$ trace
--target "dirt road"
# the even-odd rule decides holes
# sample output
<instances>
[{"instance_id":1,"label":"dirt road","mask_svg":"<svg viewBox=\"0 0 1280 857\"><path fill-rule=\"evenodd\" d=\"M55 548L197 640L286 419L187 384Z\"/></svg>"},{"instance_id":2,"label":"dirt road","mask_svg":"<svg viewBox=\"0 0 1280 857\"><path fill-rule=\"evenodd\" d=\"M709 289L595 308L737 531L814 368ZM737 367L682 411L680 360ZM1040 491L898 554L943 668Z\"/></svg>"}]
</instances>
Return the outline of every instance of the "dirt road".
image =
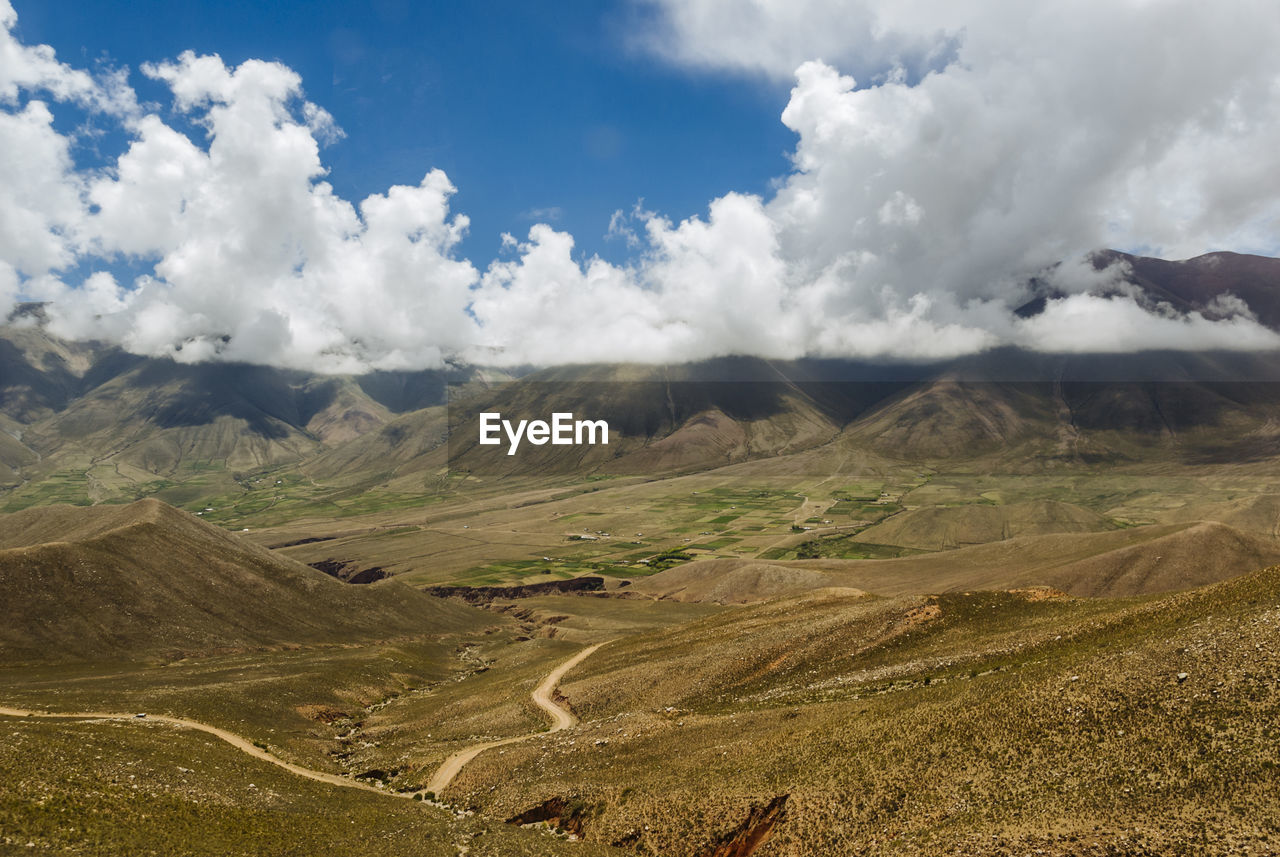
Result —
<instances>
[{"instance_id":1,"label":"dirt road","mask_svg":"<svg viewBox=\"0 0 1280 857\"><path fill-rule=\"evenodd\" d=\"M553 722L551 728L545 732L538 732L471 745L449 756L431 778L426 787L426 791L433 792L438 796L449 784L465 765L485 750L527 740L537 736L569 728L578 721L572 712L554 700L554 693L558 684L564 675L600 648L607 643L598 643L585 648L552 670L532 692L532 699L537 706L549 714Z\"/></svg>"},{"instance_id":2,"label":"dirt road","mask_svg":"<svg viewBox=\"0 0 1280 857\"><path fill-rule=\"evenodd\" d=\"M361 781L334 774L313 770L282 760L242 737L228 731L197 721L163 715L148 715L141 717L132 714L108 712L78 712L60 713L11 708L0 706L0 716L77 720L107 720L140 723L159 723L202 731L223 741L251 756L282 768L298 776L333 785L363 790L394 797L412 799L416 793L387 791ZM574 725L576 719L572 713L553 699L556 686L566 673L606 643L600 643L585 648L552 670L534 690L532 696L534 702L551 716L553 723L549 731L556 732ZM435 773L425 790L439 794L468 762L487 749L526 740L545 732L538 732L473 745L450 756Z\"/></svg>"},{"instance_id":3,"label":"dirt road","mask_svg":"<svg viewBox=\"0 0 1280 857\"><path fill-rule=\"evenodd\" d=\"M110 720L143 723L161 723L201 731L214 736L249 755L275 765L299 776L333 785L404 797L412 797L412 793L396 795L360 781L329 773L312 770L282 760L245 739L228 731L196 721L162 715L148 715L144 718L122 713L96 712L54 713L0 707L0 715L16 717L32 717L50 719L89 720Z\"/></svg>"}]
</instances>

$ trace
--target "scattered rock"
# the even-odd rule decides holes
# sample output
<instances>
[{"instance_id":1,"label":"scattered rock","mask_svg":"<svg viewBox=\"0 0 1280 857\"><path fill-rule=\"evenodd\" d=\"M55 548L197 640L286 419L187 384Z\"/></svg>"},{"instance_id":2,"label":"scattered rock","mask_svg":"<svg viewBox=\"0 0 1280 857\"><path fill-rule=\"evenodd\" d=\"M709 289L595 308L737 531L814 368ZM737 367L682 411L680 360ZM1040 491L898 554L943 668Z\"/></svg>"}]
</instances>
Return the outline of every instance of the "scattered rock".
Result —
<instances>
[{"instance_id":1,"label":"scattered rock","mask_svg":"<svg viewBox=\"0 0 1280 857\"><path fill-rule=\"evenodd\" d=\"M556 796L545 801L507 820L506 823L520 826L545 822L556 828L564 830L573 836L583 836L585 818L588 813L588 807L579 800Z\"/></svg>"},{"instance_id":2,"label":"scattered rock","mask_svg":"<svg viewBox=\"0 0 1280 857\"><path fill-rule=\"evenodd\" d=\"M748 857L770 838L775 827L785 819L785 808L789 795L785 794L774 798L765 806L752 806L746 819L730 832L719 837L695 852L694 857Z\"/></svg>"}]
</instances>

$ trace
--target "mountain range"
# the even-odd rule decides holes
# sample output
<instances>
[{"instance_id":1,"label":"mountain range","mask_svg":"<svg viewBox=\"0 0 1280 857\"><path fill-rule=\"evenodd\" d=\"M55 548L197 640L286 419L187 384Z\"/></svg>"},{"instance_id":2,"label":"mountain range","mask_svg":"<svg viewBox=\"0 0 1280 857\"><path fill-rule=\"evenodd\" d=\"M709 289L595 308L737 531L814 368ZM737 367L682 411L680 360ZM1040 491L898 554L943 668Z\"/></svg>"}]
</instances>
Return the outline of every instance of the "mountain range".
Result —
<instances>
[{"instance_id":1,"label":"mountain range","mask_svg":"<svg viewBox=\"0 0 1280 857\"><path fill-rule=\"evenodd\" d=\"M941 363L889 364L834 360L771 361L734 357L683 365L572 366L513 373L467 367L337 377L238 364L186 364L136 356L102 343L63 341L47 332L41 306L25 305L0 332L0 503L9 510L47 502L118 501L153 495L186 506L243 489L245 475L290 464L318 485L347 491L381 487L414 491L439 472L652 474L684 472L835 444L921 462L995 458L1026 471L1070 465L1209 464L1256 461L1280 455L1280 359L1277 353L1146 352L1135 355L1050 355L1004 349ZM1207 310L1224 294L1234 295L1267 325L1280 326L1280 260L1222 252L1174 263L1108 252L1096 264L1125 261L1131 282L1146 298L1184 310ZM608 447L529 447L518 457L495 456L477 445L477 415L484 410L539 419L559 410L609 422L613 432Z\"/></svg>"}]
</instances>

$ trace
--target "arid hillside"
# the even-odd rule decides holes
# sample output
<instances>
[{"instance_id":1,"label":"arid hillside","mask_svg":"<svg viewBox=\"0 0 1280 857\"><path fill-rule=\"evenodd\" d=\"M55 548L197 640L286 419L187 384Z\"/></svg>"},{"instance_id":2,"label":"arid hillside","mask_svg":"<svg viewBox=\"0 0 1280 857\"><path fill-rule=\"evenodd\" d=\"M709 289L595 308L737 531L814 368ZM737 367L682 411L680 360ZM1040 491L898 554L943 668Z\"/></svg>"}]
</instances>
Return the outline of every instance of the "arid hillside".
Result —
<instances>
[{"instance_id":1,"label":"arid hillside","mask_svg":"<svg viewBox=\"0 0 1280 857\"><path fill-rule=\"evenodd\" d=\"M865 542L933 551L999 541L1022 535L1040 535L1054 533L1098 532L1113 529L1114 524L1092 510L1053 500L1041 500L1003 506L974 504L945 507L930 507L907 511L860 532L859 539Z\"/></svg>"},{"instance_id":2,"label":"arid hillside","mask_svg":"<svg viewBox=\"0 0 1280 857\"><path fill-rule=\"evenodd\" d=\"M0 517L0 644L7 661L114 660L152 655L171 658L210 651L440 634L473 629L485 624L485 617L466 605L443 602L392 581L370 586L347 585L304 565L276 555L153 499L121 507L46 507Z\"/></svg>"},{"instance_id":3,"label":"arid hillside","mask_svg":"<svg viewBox=\"0 0 1280 857\"><path fill-rule=\"evenodd\" d=\"M1273 568L1189 592L1135 599L1076 599L1046 589L882 598L832 589L721 612L684 626L631 636L600 649L563 687L584 722L578 732L478 758L451 787L450 800L475 803L490 815L513 815L561 798L575 808L586 838L651 853L691 855L767 833L756 855L773 857L838 854L1104 855L1268 853L1280 839L1276 748L1270 724L1280 712L1275 645L1279 570ZM381 741L394 745L389 711L381 717Z\"/></svg>"}]
</instances>

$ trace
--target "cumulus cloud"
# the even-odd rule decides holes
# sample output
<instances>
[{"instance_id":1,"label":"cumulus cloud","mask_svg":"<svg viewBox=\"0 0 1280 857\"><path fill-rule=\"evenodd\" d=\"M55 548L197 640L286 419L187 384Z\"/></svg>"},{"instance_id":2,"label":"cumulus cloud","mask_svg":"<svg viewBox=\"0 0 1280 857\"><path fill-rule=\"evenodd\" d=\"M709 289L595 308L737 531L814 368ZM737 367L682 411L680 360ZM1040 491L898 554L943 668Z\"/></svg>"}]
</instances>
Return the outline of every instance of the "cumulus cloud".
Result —
<instances>
[{"instance_id":1,"label":"cumulus cloud","mask_svg":"<svg viewBox=\"0 0 1280 857\"><path fill-rule=\"evenodd\" d=\"M433 366L471 342L466 308L477 271L450 255L467 227L466 217L450 215L448 200L455 190L443 173L433 169L417 187L396 186L355 206L335 195L324 178L317 135L332 134L332 119L319 108L302 100L297 74L281 64L251 61L230 69L217 57L183 54L177 62L146 66L143 72L171 87L177 107L206 129L210 141L205 148L150 114L134 123L135 139L112 172L89 181L84 194L92 212L83 217L96 254L154 259L154 273L125 288L101 277L78 290L47 286L54 331L71 337L106 336L134 352L192 362L216 358L336 372Z\"/></svg>"},{"instance_id":2,"label":"cumulus cloud","mask_svg":"<svg viewBox=\"0 0 1280 857\"><path fill-rule=\"evenodd\" d=\"M1168 310L1148 312L1131 300L1086 294L1079 294L1049 301L1045 312L1020 323L1013 341L1024 346L1058 353L1131 352L1174 347L1189 350L1259 350L1280 348L1280 336L1258 324L1247 314L1234 315L1220 320L1211 320L1201 313L1181 315Z\"/></svg>"},{"instance_id":3,"label":"cumulus cloud","mask_svg":"<svg viewBox=\"0 0 1280 857\"><path fill-rule=\"evenodd\" d=\"M469 221L450 210L453 184L426 164L422 181L349 203L330 186L321 152L343 133L324 109L306 100L299 75L281 64L252 60L235 67L193 52L140 70L169 88L179 123L139 108L123 72L94 75L61 64L50 48L22 46L13 36L13 9L0 0L0 145L9 156L0 160L0 306L20 293L49 300L55 332L112 340L135 352L187 361L237 360L333 372L437 366L448 359L511 365L598 361L684 361L731 354L941 359L1008 344L1063 352L1180 348L1277 348L1280 338L1226 296L1201 313L1179 314L1127 289L1121 268L1097 271L1087 253L1109 245L1182 258L1217 247L1274 253L1280 208L1280 15L1272 3L1241 0L1210 6L1185 0L1049 0L1031 5L954 0L646 0L653 26L640 40L673 64L793 82L781 121L797 135L791 168L768 197L731 193L710 202L706 214L677 223L638 204L611 217L607 231L632 253L622 265L574 256L574 236L538 222L521 238L503 236L500 258L479 267L456 253ZM43 98L116 117L131 138L128 150L106 169L79 170ZM103 264L124 258L147 271L134 282L117 282ZM1044 312L1024 319L1014 311L1033 297L1032 277L1044 288Z\"/></svg>"},{"instance_id":4,"label":"cumulus cloud","mask_svg":"<svg viewBox=\"0 0 1280 857\"><path fill-rule=\"evenodd\" d=\"M54 129L54 118L47 100L74 103L87 111L106 113L127 121L138 113L135 97L119 72L110 71L98 78L60 62L50 46L25 46L12 34L18 18L8 0L0 0L0 154L0 282L0 315L5 315L24 289L24 282L48 283L54 280L54 273L74 264L82 250L84 178L74 169L70 140Z\"/></svg>"},{"instance_id":5,"label":"cumulus cloud","mask_svg":"<svg viewBox=\"0 0 1280 857\"><path fill-rule=\"evenodd\" d=\"M1275 348L1280 340L1246 315L1213 312L1174 319L1119 289L1122 271L1096 271L1085 256L1100 247L1141 247L1154 254L1184 257L1220 247L1271 254L1280 217L1280 56L1267 47L1280 35L1280 15L1272 5L1246 1L1210 8L1190 2L1061 2L1026 4L865 0L814 2L655 0L658 22L646 38L650 49L687 66L795 78L782 121L798 135L792 169L768 201L728 196L711 204L710 214L675 226L643 212L648 252L627 272L663 324L649 331L654 355L723 353L942 358L1007 343L1063 351L1147 348ZM1034 296L1027 286L1034 276L1065 297L1049 302L1043 315L1024 321L1012 311ZM638 234L617 214L609 233L624 238ZM575 349L583 359L608 359L607 350ZM1089 327L1093 315L1110 313L1114 322ZM861 82L845 69L863 69Z\"/></svg>"},{"instance_id":6,"label":"cumulus cloud","mask_svg":"<svg viewBox=\"0 0 1280 857\"><path fill-rule=\"evenodd\" d=\"M17 22L17 15L9 0L0 0L0 102L12 104L18 100L20 91L44 92L58 101L73 101L102 110L125 114L133 113L137 108L133 95L121 75L109 72L99 79L82 70L75 69L57 60L55 51L48 45L27 46L20 43L11 33Z\"/></svg>"},{"instance_id":7,"label":"cumulus cloud","mask_svg":"<svg viewBox=\"0 0 1280 857\"><path fill-rule=\"evenodd\" d=\"M0 259L11 269L33 277L72 265L76 256L75 235L82 225L81 180L74 172L68 140L52 128L53 116L44 102L31 101L17 111L0 110L0 150L6 154L0 161Z\"/></svg>"},{"instance_id":8,"label":"cumulus cloud","mask_svg":"<svg viewBox=\"0 0 1280 857\"><path fill-rule=\"evenodd\" d=\"M134 108L117 76L109 76L101 83L86 73L60 63L50 47L21 45L11 32L18 18L8 0L0 0L0 150L4 155L0 160L0 310L16 298L22 278L42 278L75 262L83 212L80 202L83 180L74 169L69 140L53 128L53 115L46 100L72 101L91 109L127 114Z\"/></svg>"},{"instance_id":9,"label":"cumulus cloud","mask_svg":"<svg viewBox=\"0 0 1280 857\"><path fill-rule=\"evenodd\" d=\"M642 48L677 63L704 69L755 74L789 81L798 65L814 59L837 65L862 77L883 79L905 75L909 69L918 75L949 60L954 48L955 31L927 23L937 15L903 16L913 19L909 27L895 26L890 9L883 4L852 0L638 0L651 25L638 30L633 40Z\"/></svg>"}]
</instances>

